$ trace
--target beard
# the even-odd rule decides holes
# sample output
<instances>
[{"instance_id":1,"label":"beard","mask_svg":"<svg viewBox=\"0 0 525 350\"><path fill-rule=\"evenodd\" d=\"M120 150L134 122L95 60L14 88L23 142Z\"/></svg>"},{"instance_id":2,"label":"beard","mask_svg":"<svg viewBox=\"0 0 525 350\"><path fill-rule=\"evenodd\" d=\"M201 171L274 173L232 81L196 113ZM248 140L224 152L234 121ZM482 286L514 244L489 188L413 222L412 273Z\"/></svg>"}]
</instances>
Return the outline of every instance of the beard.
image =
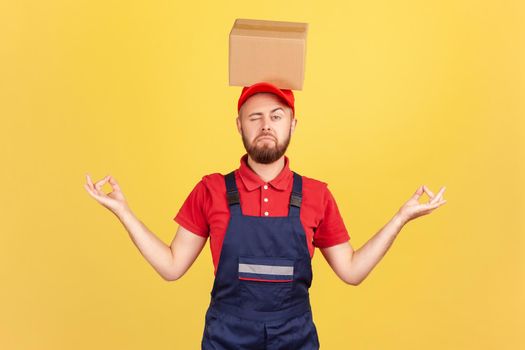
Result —
<instances>
[{"instance_id":1,"label":"beard","mask_svg":"<svg viewBox=\"0 0 525 350\"><path fill-rule=\"evenodd\" d=\"M241 128L243 144L248 154L255 162L265 164L269 164L274 162L281 158L285 153L289 144L291 137L291 128L287 138L281 143L278 142L273 135L265 134L258 135L254 143L250 144L246 138ZM274 146L266 144L264 142L262 146L258 146L260 136L261 137L265 135L267 135L274 138Z\"/></svg>"}]
</instances>

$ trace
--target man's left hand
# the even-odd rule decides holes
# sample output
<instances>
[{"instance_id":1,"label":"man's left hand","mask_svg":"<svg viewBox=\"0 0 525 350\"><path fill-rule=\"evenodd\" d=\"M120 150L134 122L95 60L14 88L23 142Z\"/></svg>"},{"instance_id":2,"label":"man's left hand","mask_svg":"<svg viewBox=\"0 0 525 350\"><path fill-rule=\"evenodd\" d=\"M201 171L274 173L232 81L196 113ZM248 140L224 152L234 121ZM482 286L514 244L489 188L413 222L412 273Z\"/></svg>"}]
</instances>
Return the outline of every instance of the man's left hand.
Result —
<instances>
[{"instance_id":1,"label":"man's left hand","mask_svg":"<svg viewBox=\"0 0 525 350\"><path fill-rule=\"evenodd\" d=\"M446 188L445 186L441 187L440 191L435 195L424 185L420 186L414 194L398 211L397 215L401 220L405 224L411 220L416 218L420 216L426 215L432 212L433 210L446 203L447 201L442 198L444 192ZM427 193L430 198L429 203L419 203L418 200L423 193Z\"/></svg>"}]
</instances>

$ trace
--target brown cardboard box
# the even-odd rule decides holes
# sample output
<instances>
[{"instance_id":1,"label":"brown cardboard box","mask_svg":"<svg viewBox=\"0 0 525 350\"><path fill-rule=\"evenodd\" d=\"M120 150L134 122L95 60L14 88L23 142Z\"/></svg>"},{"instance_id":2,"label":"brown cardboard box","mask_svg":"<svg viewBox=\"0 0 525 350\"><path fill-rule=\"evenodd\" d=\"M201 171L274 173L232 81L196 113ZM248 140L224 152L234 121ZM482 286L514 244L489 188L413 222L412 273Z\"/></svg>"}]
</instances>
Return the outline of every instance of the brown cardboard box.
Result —
<instances>
[{"instance_id":1,"label":"brown cardboard box","mask_svg":"<svg viewBox=\"0 0 525 350\"><path fill-rule=\"evenodd\" d=\"M229 86L248 86L261 81L269 82L283 89L302 90L304 79L306 51L306 42L308 27L308 23L275 21L248 19L236 19L229 35Z\"/></svg>"}]
</instances>

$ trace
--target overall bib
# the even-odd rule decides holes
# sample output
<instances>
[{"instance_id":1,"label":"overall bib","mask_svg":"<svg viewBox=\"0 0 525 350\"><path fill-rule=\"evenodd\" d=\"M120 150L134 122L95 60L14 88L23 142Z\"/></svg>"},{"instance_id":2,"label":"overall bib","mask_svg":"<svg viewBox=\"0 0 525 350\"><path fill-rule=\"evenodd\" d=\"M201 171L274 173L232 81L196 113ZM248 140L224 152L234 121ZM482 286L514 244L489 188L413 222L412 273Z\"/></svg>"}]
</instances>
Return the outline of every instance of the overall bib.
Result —
<instances>
[{"instance_id":1,"label":"overall bib","mask_svg":"<svg viewBox=\"0 0 525 350\"><path fill-rule=\"evenodd\" d=\"M266 350L311 350L317 350L320 346L317 332L312 316L308 290L312 281L311 259L307 244L305 231L300 220L300 210L302 198L302 177L293 171L293 188L290 200L288 216L271 217L249 216L242 214L237 186L233 171L225 176L228 203L231 215L224 239L211 295L211 300L205 318L205 324L201 346L203 350L231 350L235 349Z\"/></svg>"}]
</instances>

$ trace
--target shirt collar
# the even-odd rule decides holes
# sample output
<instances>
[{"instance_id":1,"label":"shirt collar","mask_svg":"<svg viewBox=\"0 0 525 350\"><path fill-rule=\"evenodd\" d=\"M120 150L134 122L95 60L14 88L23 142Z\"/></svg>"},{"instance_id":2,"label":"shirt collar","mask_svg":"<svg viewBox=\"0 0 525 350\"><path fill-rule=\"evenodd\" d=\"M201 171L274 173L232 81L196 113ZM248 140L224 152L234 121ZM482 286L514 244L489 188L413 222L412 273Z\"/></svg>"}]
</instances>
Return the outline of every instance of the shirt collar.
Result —
<instances>
[{"instance_id":1,"label":"shirt collar","mask_svg":"<svg viewBox=\"0 0 525 350\"><path fill-rule=\"evenodd\" d=\"M247 190L251 191L260 187L264 185L265 183L249 166L247 162L248 154L246 153L241 157L240 162L240 166L238 170L239 175ZM284 155L285 162L284 166L280 173L272 180L268 183L273 187L278 190L285 191L289 186L290 182L293 177L293 173L290 169L289 164L289 158Z\"/></svg>"}]
</instances>

